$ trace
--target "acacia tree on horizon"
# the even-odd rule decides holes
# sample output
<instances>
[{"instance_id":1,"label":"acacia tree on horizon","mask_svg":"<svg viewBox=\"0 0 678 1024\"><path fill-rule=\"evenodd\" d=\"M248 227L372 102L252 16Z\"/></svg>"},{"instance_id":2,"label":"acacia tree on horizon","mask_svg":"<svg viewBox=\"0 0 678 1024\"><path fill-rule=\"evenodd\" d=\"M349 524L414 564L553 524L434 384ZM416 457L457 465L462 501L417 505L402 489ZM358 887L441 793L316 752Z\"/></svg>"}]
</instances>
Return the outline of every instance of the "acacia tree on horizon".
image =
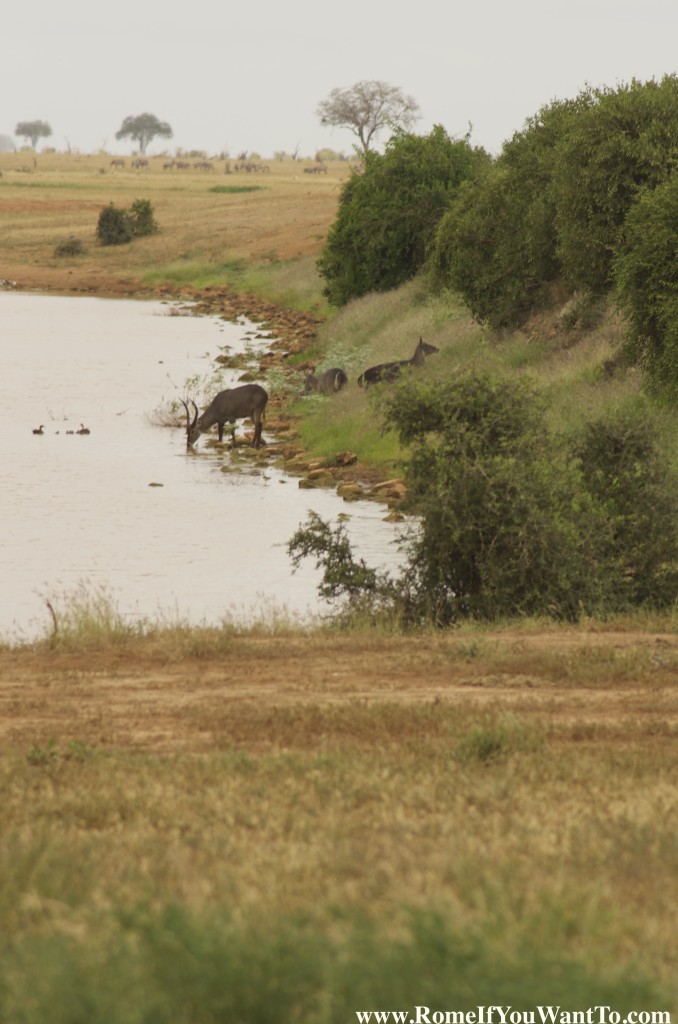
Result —
<instances>
[{"instance_id":1,"label":"acacia tree on horizon","mask_svg":"<svg viewBox=\"0 0 678 1024\"><path fill-rule=\"evenodd\" d=\"M150 142L156 137L172 138L173 133L170 125L166 122L161 122L155 115L147 113L135 116L129 116L125 118L121 127L114 137L119 140L128 137L138 142L140 154L144 155Z\"/></svg>"},{"instance_id":2,"label":"acacia tree on horizon","mask_svg":"<svg viewBox=\"0 0 678 1024\"><path fill-rule=\"evenodd\" d=\"M413 98L404 94L400 88L381 81L361 81L348 88L336 88L318 105L317 113L323 126L346 128L358 137L364 153L368 152L374 136L384 128L409 130L419 116L419 106Z\"/></svg>"},{"instance_id":3,"label":"acacia tree on horizon","mask_svg":"<svg viewBox=\"0 0 678 1024\"><path fill-rule=\"evenodd\" d=\"M52 135L52 130L50 125L46 121L38 120L26 121L20 122L16 125L14 134L27 140L29 139L34 150L39 139L48 137Z\"/></svg>"}]
</instances>

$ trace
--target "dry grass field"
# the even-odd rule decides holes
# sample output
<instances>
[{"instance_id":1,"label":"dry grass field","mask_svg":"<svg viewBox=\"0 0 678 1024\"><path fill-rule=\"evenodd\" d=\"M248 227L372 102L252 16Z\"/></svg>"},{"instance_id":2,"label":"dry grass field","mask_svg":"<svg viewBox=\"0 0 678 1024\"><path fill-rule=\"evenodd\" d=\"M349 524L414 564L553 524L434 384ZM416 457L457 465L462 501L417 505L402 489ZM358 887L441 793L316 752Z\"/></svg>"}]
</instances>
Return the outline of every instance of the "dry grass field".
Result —
<instances>
[{"instance_id":1,"label":"dry grass field","mask_svg":"<svg viewBox=\"0 0 678 1024\"><path fill-rule=\"evenodd\" d=\"M376 631L301 630L275 623L248 630L149 629L143 636L93 627L0 651L0 1024L250 1024L349 1024L360 1010L452 1010L496 1003L528 1011L545 1004L580 1013L602 1004L620 1012L678 1010L678 627L675 616L564 628L528 623L397 637ZM301 165L273 163L261 174L165 170L156 157L147 170L112 169L109 158L0 153L0 277L28 288L108 294L169 293L222 279L234 268L313 261L333 217L346 165L331 166L328 174L305 174ZM99 211L109 201L126 208L138 197L152 201L162 232L128 246L101 248L93 238ZM71 233L87 244L82 257L54 257L55 245ZM217 186L257 187L258 191L212 191Z\"/></svg>"},{"instance_id":2,"label":"dry grass field","mask_svg":"<svg viewBox=\"0 0 678 1024\"><path fill-rule=\"evenodd\" d=\"M169 158L151 157L147 168L132 170L130 157L123 168L111 167L111 157L20 153L0 153L0 278L15 280L20 288L92 292L99 294L125 294L161 289L163 284L189 279L200 266L206 276L240 260L270 263L316 257L335 216L340 185L350 173L348 162L330 164L326 173L305 173L306 161L264 161L267 171L235 172L236 161L231 161L231 172L226 174L224 161L213 161L213 170L187 169L163 169ZM110 203L127 210L136 199L150 199L161 231L130 245L101 247L95 235L99 212ZM59 242L73 235L81 239L87 250L83 256L57 257L53 253ZM153 284L144 279L153 274Z\"/></svg>"}]
</instances>

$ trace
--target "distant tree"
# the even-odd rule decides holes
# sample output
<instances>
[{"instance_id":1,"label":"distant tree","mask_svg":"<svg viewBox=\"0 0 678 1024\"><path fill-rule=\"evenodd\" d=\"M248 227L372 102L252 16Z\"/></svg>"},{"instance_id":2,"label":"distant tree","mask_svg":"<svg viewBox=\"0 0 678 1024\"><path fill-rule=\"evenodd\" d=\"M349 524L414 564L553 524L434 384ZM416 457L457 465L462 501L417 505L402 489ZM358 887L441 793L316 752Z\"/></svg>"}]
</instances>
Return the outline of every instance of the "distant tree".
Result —
<instances>
[{"instance_id":1,"label":"distant tree","mask_svg":"<svg viewBox=\"0 0 678 1024\"><path fill-rule=\"evenodd\" d=\"M16 125L15 134L29 141L34 149L37 143L40 138L48 137L52 135L52 130L50 126L46 121L39 120L20 122Z\"/></svg>"},{"instance_id":2,"label":"distant tree","mask_svg":"<svg viewBox=\"0 0 678 1024\"><path fill-rule=\"evenodd\" d=\"M404 95L401 89L380 81L361 81L346 89L335 88L318 106L317 111L322 125L347 129L357 136L365 154L369 151L370 145L375 135L384 128L410 130L419 116L419 106L412 97Z\"/></svg>"},{"instance_id":3,"label":"distant tree","mask_svg":"<svg viewBox=\"0 0 678 1024\"><path fill-rule=\"evenodd\" d=\"M157 117L149 113L126 117L121 127L115 136L118 140L129 137L138 142L140 154L145 154L148 145L155 137L172 138L173 133L171 127L168 123L159 121Z\"/></svg>"}]
</instances>

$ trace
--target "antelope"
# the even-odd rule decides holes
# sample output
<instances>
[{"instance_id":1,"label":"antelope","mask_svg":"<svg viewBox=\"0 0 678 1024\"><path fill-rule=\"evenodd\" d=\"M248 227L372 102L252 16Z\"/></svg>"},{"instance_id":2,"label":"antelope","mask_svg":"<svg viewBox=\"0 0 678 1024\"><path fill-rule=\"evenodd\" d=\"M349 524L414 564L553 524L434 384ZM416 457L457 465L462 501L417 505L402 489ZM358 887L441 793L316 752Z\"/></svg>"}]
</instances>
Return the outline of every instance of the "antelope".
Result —
<instances>
[{"instance_id":1,"label":"antelope","mask_svg":"<svg viewBox=\"0 0 678 1024\"><path fill-rule=\"evenodd\" d=\"M413 355L410 359L383 363L369 368L358 378L358 384L362 387L381 382L393 382L399 377L403 369L414 366L420 367L424 364L426 357L439 351L437 347L427 343L420 337L419 341Z\"/></svg>"},{"instance_id":2,"label":"antelope","mask_svg":"<svg viewBox=\"0 0 678 1024\"><path fill-rule=\"evenodd\" d=\"M232 447L235 447L235 423L237 419L251 418L254 424L253 448L260 447L264 413L268 398L267 392L259 384L246 384L235 388L224 390L217 395L200 416L195 402L191 401L195 411L192 417L187 403L182 400L186 413L186 427L187 449L191 449L201 434L206 432L216 423L218 427L218 440L222 442L225 424L227 420L231 425Z\"/></svg>"},{"instance_id":3,"label":"antelope","mask_svg":"<svg viewBox=\"0 0 678 1024\"><path fill-rule=\"evenodd\" d=\"M316 377L314 372L305 376L305 392L309 393L313 391L326 395L340 391L348 382L347 376L343 369L335 367L326 370Z\"/></svg>"}]
</instances>

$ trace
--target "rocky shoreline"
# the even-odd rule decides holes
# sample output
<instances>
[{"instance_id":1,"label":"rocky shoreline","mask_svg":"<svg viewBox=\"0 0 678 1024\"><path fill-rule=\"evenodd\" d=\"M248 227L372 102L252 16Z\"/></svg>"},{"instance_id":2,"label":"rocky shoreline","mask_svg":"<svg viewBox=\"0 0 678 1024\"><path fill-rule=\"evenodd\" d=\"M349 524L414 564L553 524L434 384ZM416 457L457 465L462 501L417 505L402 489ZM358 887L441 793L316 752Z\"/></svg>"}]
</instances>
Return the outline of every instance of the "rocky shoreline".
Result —
<instances>
[{"instance_id":1,"label":"rocky shoreline","mask_svg":"<svg viewBox=\"0 0 678 1024\"><path fill-rule=\"evenodd\" d=\"M294 417L285 411L284 404L273 398L267 418L267 426L276 436L276 442L264 457L267 461L272 457L288 474L299 477L299 486L303 488L333 487L345 501L372 500L383 503L388 510L386 519L395 520L403 518L399 508L407 495L406 483L400 478L384 480L373 470L360 464L358 456L351 452L337 452L334 461L312 459L300 443ZM278 307L255 296L238 294L222 287L210 287L182 295L181 300L190 302L191 315L202 316L211 315L233 320L245 317L275 337L259 361L259 371L263 374L274 366L286 370L286 360L289 355L303 353L315 339L322 319L311 314ZM310 369L310 364L297 365L297 370ZM219 447L218 443L209 441L211 447Z\"/></svg>"}]
</instances>

